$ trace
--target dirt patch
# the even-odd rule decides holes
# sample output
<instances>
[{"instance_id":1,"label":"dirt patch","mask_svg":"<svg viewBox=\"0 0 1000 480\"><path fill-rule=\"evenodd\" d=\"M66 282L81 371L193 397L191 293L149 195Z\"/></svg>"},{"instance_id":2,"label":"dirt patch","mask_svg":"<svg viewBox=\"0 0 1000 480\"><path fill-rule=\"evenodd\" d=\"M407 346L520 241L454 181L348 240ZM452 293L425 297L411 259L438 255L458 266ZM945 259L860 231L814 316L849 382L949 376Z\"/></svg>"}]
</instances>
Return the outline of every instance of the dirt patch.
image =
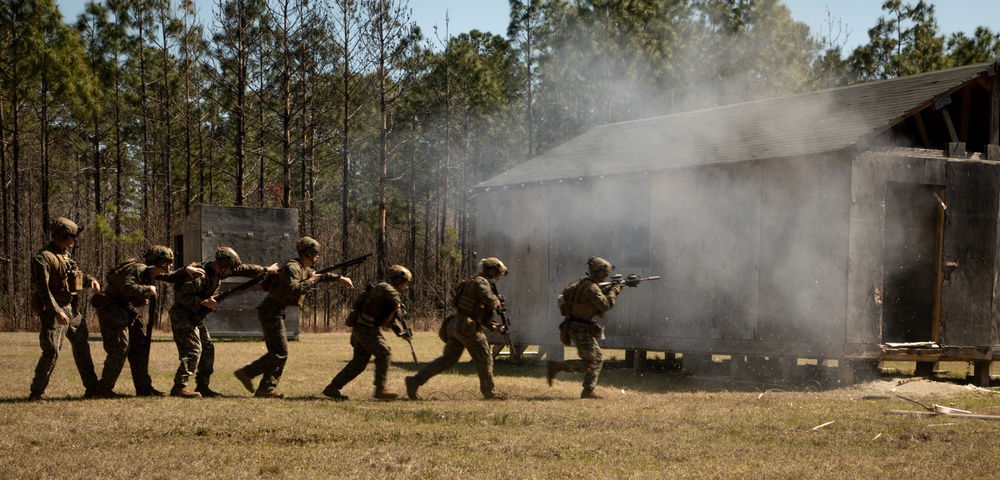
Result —
<instances>
[{"instance_id":1,"label":"dirt patch","mask_svg":"<svg viewBox=\"0 0 1000 480\"><path fill-rule=\"evenodd\" d=\"M939 397L946 398L963 394L974 393L986 395L997 395L1000 391L949 381L928 379L920 377L902 377L881 379L865 383L858 384L841 389L852 397L857 398L868 396L884 396L893 397L898 395L911 398L918 398Z\"/></svg>"}]
</instances>

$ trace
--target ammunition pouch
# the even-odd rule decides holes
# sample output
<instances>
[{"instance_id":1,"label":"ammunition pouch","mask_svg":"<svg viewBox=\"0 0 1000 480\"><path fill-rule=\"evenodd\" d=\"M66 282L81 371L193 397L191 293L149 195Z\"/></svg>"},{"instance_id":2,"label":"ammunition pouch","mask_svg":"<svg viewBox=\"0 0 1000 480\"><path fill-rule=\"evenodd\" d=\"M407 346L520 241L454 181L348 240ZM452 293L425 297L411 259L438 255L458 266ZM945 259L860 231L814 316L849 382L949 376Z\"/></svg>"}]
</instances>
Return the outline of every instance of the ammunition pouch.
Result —
<instances>
[{"instance_id":1,"label":"ammunition pouch","mask_svg":"<svg viewBox=\"0 0 1000 480\"><path fill-rule=\"evenodd\" d=\"M559 327L559 337L562 344L567 346L571 345L571 341L568 329L569 319L567 318L560 323Z\"/></svg>"},{"instance_id":2,"label":"ammunition pouch","mask_svg":"<svg viewBox=\"0 0 1000 480\"><path fill-rule=\"evenodd\" d=\"M93 307L97 309L103 309L108 307L113 304L113 300L109 296L103 292L91 295L90 303Z\"/></svg>"},{"instance_id":3,"label":"ammunition pouch","mask_svg":"<svg viewBox=\"0 0 1000 480\"><path fill-rule=\"evenodd\" d=\"M74 293L83 290L84 286L84 275L82 271L78 270L71 270L67 272L67 289L69 293Z\"/></svg>"},{"instance_id":4,"label":"ammunition pouch","mask_svg":"<svg viewBox=\"0 0 1000 480\"><path fill-rule=\"evenodd\" d=\"M450 315L443 319L439 328L438 333L439 338L444 342L447 343L448 339L448 327L450 322L454 319L455 315Z\"/></svg>"},{"instance_id":5,"label":"ammunition pouch","mask_svg":"<svg viewBox=\"0 0 1000 480\"><path fill-rule=\"evenodd\" d=\"M596 339L600 339L604 337L604 327L595 321L591 323L590 331L591 335Z\"/></svg>"},{"instance_id":6,"label":"ammunition pouch","mask_svg":"<svg viewBox=\"0 0 1000 480\"><path fill-rule=\"evenodd\" d=\"M360 316L357 310L352 310L347 317L345 321L345 326L352 328L357 325L357 322Z\"/></svg>"}]
</instances>

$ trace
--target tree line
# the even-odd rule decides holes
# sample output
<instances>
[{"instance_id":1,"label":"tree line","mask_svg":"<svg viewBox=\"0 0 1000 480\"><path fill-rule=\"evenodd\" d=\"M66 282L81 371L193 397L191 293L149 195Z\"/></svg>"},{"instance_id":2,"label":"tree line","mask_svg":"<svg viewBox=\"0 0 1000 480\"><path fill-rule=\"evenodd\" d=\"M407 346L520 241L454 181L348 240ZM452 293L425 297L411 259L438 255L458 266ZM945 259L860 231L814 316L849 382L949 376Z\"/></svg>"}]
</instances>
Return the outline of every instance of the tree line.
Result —
<instances>
[{"instance_id":1,"label":"tree line","mask_svg":"<svg viewBox=\"0 0 1000 480\"><path fill-rule=\"evenodd\" d=\"M407 0L216 0L207 14L190 0L106 0L89 2L77 19L64 19L53 0L9 0L0 5L0 318L4 329L35 329L27 307L29 259L48 238L49 221L62 215L88 226L76 255L86 271L100 276L123 258L136 256L153 244L169 245L173 229L199 204L299 208L301 233L319 239L329 260L376 251L373 269L359 273L361 283L377 276L392 262L408 265L416 277L411 299L416 310L443 308L453 282L477 269L473 216L470 194L473 185L598 125L930 71L994 59L1000 51L999 35L982 26L970 35L940 32L932 3L886 0L865 44L845 52L849 31L832 15L825 31L815 32L793 19L781 0L511 0L508 31L450 33L446 16L430 33L417 28ZM323 295L319 311L343 303L342 295Z\"/></svg>"}]
</instances>

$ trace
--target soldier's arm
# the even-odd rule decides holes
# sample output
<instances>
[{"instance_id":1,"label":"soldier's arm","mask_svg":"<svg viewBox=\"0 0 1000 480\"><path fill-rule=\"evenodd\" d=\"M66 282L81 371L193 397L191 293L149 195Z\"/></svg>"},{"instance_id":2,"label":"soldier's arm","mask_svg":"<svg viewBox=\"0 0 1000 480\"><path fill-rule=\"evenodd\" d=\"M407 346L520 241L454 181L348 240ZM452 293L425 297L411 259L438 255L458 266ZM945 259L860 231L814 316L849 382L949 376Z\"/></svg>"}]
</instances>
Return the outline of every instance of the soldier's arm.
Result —
<instances>
[{"instance_id":1,"label":"soldier's arm","mask_svg":"<svg viewBox=\"0 0 1000 480\"><path fill-rule=\"evenodd\" d=\"M308 271L309 274L303 278L302 272L302 268L297 262L288 262L283 269L279 270L278 275L280 275L279 282L285 283L288 287L291 294L299 296L305 295L310 289L313 284L308 280L313 273L312 271Z\"/></svg>"},{"instance_id":2,"label":"soldier's arm","mask_svg":"<svg viewBox=\"0 0 1000 480\"><path fill-rule=\"evenodd\" d=\"M149 285L144 284L141 280L145 270L138 272L126 276L125 281L122 287L122 291L128 298L147 298L151 296L153 291Z\"/></svg>"},{"instance_id":3,"label":"soldier's arm","mask_svg":"<svg viewBox=\"0 0 1000 480\"><path fill-rule=\"evenodd\" d=\"M47 313L58 312L57 303L49 289L50 275L49 270L51 263L44 252L33 257L31 265L32 271L32 278L34 282L34 289L41 303L43 313Z\"/></svg>"},{"instance_id":4,"label":"soldier's arm","mask_svg":"<svg viewBox=\"0 0 1000 480\"><path fill-rule=\"evenodd\" d=\"M603 293L598 285L592 283L586 293L587 299L598 311L602 315L613 308L618 293L621 289L621 285L616 285L612 287L607 294Z\"/></svg>"},{"instance_id":5,"label":"soldier's arm","mask_svg":"<svg viewBox=\"0 0 1000 480\"><path fill-rule=\"evenodd\" d=\"M485 305L487 309L494 309L500 306L500 302L496 295L493 293L493 289L488 279L477 277L476 286L477 292L480 299Z\"/></svg>"}]
</instances>

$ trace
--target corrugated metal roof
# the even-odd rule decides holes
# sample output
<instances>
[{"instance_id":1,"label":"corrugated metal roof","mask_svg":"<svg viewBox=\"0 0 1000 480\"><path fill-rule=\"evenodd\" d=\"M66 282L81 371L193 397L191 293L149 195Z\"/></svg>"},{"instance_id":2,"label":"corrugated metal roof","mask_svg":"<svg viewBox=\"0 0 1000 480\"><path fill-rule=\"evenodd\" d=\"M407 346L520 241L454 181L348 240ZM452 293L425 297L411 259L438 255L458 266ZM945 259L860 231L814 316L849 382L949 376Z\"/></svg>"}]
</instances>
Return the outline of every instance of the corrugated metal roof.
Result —
<instances>
[{"instance_id":1,"label":"corrugated metal roof","mask_svg":"<svg viewBox=\"0 0 1000 480\"><path fill-rule=\"evenodd\" d=\"M986 63L947 70L802 94L633 121L599 126L537 157L479 184L476 189L560 179L652 171L701 165L793 156L801 156L838 151L854 144L864 136L883 131L929 104L940 95L951 92L985 72L996 70L996 63Z\"/></svg>"}]
</instances>

